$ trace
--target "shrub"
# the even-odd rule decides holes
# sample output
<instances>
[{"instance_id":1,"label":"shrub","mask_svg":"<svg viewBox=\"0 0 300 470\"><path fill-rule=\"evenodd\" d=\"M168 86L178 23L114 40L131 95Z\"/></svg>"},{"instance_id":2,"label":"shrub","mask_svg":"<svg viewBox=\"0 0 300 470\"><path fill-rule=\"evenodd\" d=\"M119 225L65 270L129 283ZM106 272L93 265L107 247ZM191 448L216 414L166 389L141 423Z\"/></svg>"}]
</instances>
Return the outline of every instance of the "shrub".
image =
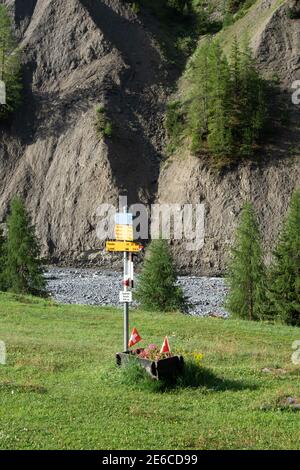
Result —
<instances>
[{"instance_id":1,"label":"shrub","mask_svg":"<svg viewBox=\"0 0 300 470\"><path fill-rule=\"evenodd\" d=\"M288 9L288 16L290 19L295 20L300 19L300 6L296 6L295 4L295 6Z\"/></svg>"},{"instance_id":2,"label":"shrub","mask_svg":"<svg viewBox=\"0 0 300 470\"><path fill-rule=\"evenodd\" d=\"M96 109L96 118L95 125L96 131L100 139L101 138L111 138L113 135L113 126L107 115L105 108L102 106L98 106Z\"/></svg>"}]
</instances>

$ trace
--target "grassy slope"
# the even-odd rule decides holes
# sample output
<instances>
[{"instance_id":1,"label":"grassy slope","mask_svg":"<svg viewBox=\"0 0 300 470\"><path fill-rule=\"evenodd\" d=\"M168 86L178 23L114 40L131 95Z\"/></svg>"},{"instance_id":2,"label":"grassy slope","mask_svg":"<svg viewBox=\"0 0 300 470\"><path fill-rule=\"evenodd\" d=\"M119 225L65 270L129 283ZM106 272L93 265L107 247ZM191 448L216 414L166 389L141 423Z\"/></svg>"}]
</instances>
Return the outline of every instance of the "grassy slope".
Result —
<instances>
[{"instance_id":1,"label":"grassy slope","mask_svg":"<svg viewBox=\"0 0 300 470\"><path fill-rule=\"evenodd\" d=\"M157 394L126 386L120 382L119 373L114 364L114 353L122 346L122 314L120 310L77 306L58 306L42 301L34 302L27 298L20 299L0 293L0 339L6 341L8 352L8 364L0 367L0 448L27 449L49 448L158 449L299 448L299 412L282 410L275 406L279 398L286 395L299 396L299 384L300 370L291 364L291 343L300 337L300 330L287 327L231 320L197 319L177 314L164 315L134 312L131 317L131 325L135 325L149 342L161 343L165 334L173 335L171 345L188 350L203 351L205 355L204 365L214 371L215 377L208 385L195 389L184 389ZM285 374L263 374L260 369L268 366L281 366L289 371ZM271 405L270 409L262 411L261 405Z\"/></svg>"},{"instance_id":2,"label":"grassy slope","mask_svg":"<svg viewBox=\"0 0 300 470\"><path fill-rule=\"evenodd\" d=\"M285 0L273 0L270 6L262 11L259 6L261 0L258 0L249 10L246 15L231 26L222 30L219 34L219 40L226 54L230 55L231 46L235 38L235 37L242 41L246 37L252 39L262 31L276 10L287 1Z\"/></svg>"}]
</instances>

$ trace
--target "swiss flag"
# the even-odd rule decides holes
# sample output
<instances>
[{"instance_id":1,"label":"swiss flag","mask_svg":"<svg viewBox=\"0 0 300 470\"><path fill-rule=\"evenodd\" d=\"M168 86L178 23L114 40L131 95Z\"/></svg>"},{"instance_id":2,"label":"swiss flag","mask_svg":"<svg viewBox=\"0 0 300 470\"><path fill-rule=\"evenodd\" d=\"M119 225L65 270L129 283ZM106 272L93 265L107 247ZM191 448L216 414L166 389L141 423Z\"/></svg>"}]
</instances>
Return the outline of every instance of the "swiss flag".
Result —
<instances>
[{"instance_id":1,"label":"swiss flag","mask_svg":"<svg viewBox=\"0 0 300 470\"><path fill-rule=\"evenodd\" d=\"M136 328L133 328L128 345L128 347L131 347L138 343L138 342L142 340L142 339L139 334Z\"/></svg>"},{"instance_id":2,"label":"swiss flag","mask_svg":"<svg viewBox=\"0 0 300 470\"><path fill-rule=\"evenodd\" d=\"M168 337L166 336L163 343L162 348L161 347L160 353L171 353L170 347L169 344Z\"/></svg>"}]
</instances>

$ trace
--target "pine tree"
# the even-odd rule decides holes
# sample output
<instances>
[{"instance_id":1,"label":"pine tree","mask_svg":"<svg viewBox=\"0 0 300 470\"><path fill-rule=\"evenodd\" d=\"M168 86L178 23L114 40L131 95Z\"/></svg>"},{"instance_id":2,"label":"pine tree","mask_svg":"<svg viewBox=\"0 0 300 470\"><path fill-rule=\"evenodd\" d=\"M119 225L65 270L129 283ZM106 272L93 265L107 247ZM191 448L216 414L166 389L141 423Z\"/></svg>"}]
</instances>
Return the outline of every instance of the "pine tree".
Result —
<instances>
[{"instance_id":1,"label":"pine tree","mask_svg":"<svg viewBox=\"0 0 300 470\"><path fill-rule=\"evenodd\" d=\"M0 80L5 83L6 91L6 105L0 105L0 120L7 119L10 114L15 111L20 104L21 100L21 91L22 87L20 74L21 70L20 59L20 54L16 47L15 42L13 37L11 21L7 9L4 5L0 5Z\"/></svg>"},{"instance_id":2,"label":"pine tree","mask_svg":"<svg viewBox=\"0 0 300 470\"><path fill-rule=\"evenodd\" d=\"M6 254L7 259L6 263L5 276L7 283L8 289L16 293L26 293L36 295L41 295L45 294L45 280L43 276L43 270L42 263L40 259L40 248L35 233L34 227L21 199L17 197L11 202L11 212L7 220L8 232Z\"/></svg>"},{"instance_id":3,"label":"pine tree","mask_svg":"<svg viewBox=\"0 0 300 470\"><path fill-rule=\"evenodd\" d=\"M268 294L271 304L271 314L275 315L288 324L300 326L300 190L297 190L292 196L289 214L279 237L279 241L274 253L274 261L270 269L270 286Z\"/></svg>"},{"instance_id":4,"label":"pine tree","mask_svg":"<svg viewBox=\"0 0 300 470\"><path fill-rule=\"evenodd\" d=\"M183 310L185 306L185 300L183 294L182 289L176 285L177 276L174 264L167 242L162 239L151 241L147 252L142 271L140 275L136 296L140 302L142 307L147 310L170 311L179 310Z\"/></svg>"},{"instance_id":5,"label":"pine tree","mask_svg":"<svg viewBox=\"0 0 300 470\"><path fill-rule=\"evenodd\" d=\"M220 159L223 160L225 155L230 155L232 146L231 135L231 130L228 126L228 119L230 103L229 94L230 75L228 63L226 58L223 54L219 43L217 41L212 44L209 53L209 85L210 91L208 105L208 137L207 139L209 151L214 155L217 165Z\"/></svg>"},{"instance_id":6,"label":"pine tree","mask_svg":"<svg viewBox=\"0 0 300 470\"><path fill-rule=\"evenodd\" d=\"M237 230L235 243L231 251L231 259L227 281L229 288L229 292L226 303L226 306L232 315L251 320L257 320L263 317L265 305L265 291L264 287L265 279L265 272L262 255L260 232L254 209L251 203L247 202L243 207L241 215L240 224Z\"/></svg>"},{"instance_id":7,"label":"pine tree","mask_svg":"<svg viewBox=\"0 0 300 470\"><path fill-rule=\"evenodd\" d=\"M250 156L253 154L253 147L259 140L266 125L268 111L267 102L267 96L265 83L257 71L255 62L248 38L246 37L241 50L240 73L240 96L239 100L240 104L241 121L242 125L239 139L240 143L240 151L241 155Z\"/></svg>"},{"instance_id":8,"label":"pine tree","mask_svg":"<svg viewBox=\"0 0 300 470\"><path fill-rule=\"evenodd\" d=\"M5 275L4 275L6 263L6 240L3 234L2 228L0 226L0 291L6 291L7 287L7 283L5 281Z\"/></svg>"},{"instance_id":9,"label":"pine tree","mask_svg":"<svg viewBox=\"0 0 300 470\"><path fill-rule=\"evenodd\" d=\"M197 152L203 148L204 142L207 140L208 130L209 109L208 105L210 93L209 78L209 69L208 58L210 47L211 47L209 41L205 41L197 53L195 60L194 70L196 71L194 83L189 101L190 105L188 111L188 124L190 133L192 137L192 151Z\"/></svg>"}]
</instances>

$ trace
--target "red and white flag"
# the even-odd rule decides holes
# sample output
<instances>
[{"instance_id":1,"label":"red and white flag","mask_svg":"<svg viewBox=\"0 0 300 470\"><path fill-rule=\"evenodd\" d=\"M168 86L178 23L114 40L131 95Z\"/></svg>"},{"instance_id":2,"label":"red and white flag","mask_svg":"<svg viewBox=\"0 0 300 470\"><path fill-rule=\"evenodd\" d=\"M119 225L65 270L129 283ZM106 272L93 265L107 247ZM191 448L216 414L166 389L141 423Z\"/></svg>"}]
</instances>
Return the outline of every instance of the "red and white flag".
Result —
<instances>
[{"instance_id":1,"label":"red and white flag","mask_svg":"<svg viewBox=\"0 0 300 470\"><path fill-rule=\"evenodd\" d=\"M166 336L163 343L162 347L160 351L161 355L163 353L171 353L171 352L169 344L168 337Z\"/></svg>"},{"instance_id":2,"label":"red and white flag","mask_svg":"<svg viewBox=\"0 0 300 470\"><path fill-rule=\"evenodd\" d=\"M138 342L142 340L142 339L139 334L136 328L133 328L128 345L128 347L131 347L138 343Z\"/></svg>"}]
</instances>

